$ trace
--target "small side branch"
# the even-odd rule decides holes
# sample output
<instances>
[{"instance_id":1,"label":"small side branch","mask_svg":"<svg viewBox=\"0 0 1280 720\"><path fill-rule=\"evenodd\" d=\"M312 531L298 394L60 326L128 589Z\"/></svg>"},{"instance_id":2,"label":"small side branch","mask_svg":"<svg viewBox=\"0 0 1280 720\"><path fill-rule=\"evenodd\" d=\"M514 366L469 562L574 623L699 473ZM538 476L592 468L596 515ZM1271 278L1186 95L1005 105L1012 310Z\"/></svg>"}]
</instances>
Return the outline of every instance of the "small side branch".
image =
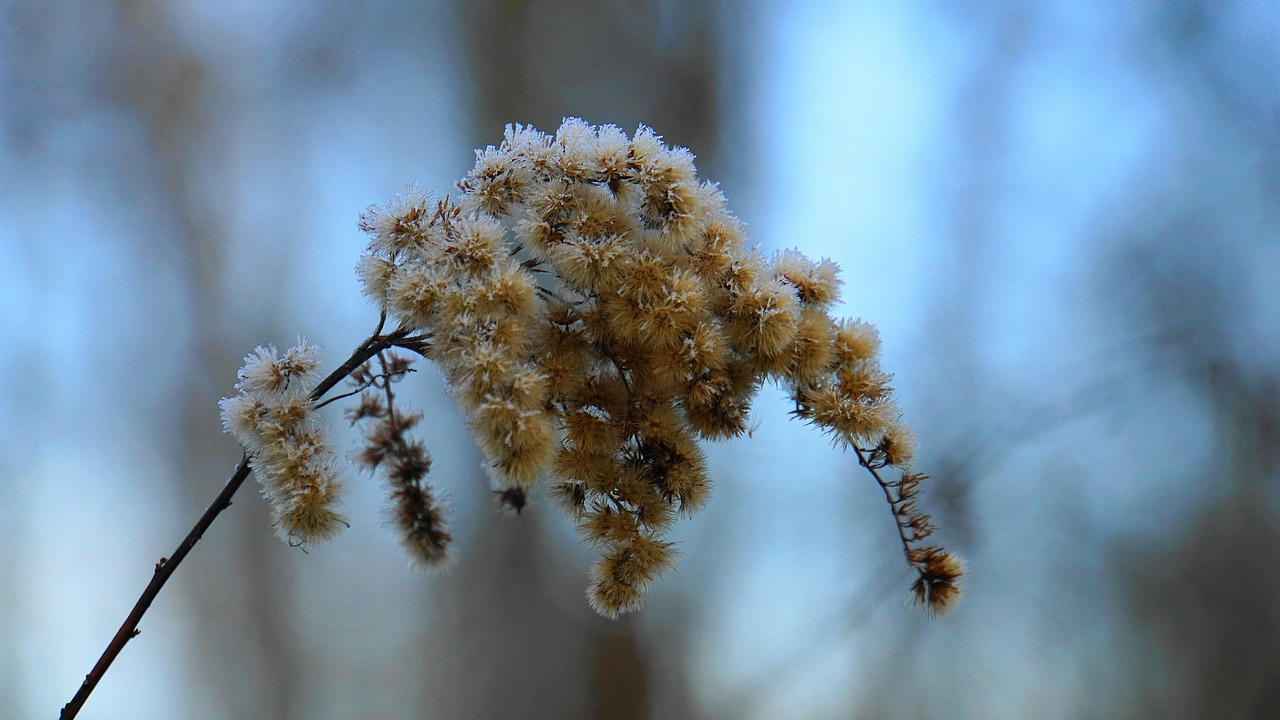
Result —
<instances>
[{"instance_id":1,"label":"small side branch","mask_svg":"<svg viewBox=\"0 0 1280 720\"><path fill-rule=\"evenodd\" d=\"M159 593L184 559L220 514L232 504L232 499L251 472L251 458L245 455L229 480L173 553L157 562L153 576L131 611L71 700L63 707L59 720L70 720L77 715L110 666L129 641L140 633L139 623ZM345 362L317 384L310 394L312 400L317 401L360 366L384 350L394 346L405 347L421 352L425 351L426 339L412 335L410 330L402 328L383 336L385 314L380 320L375 332L360 345Z\"/></svg>"},{"instance_id":2,"label":"small side branch","mask_svg":"<svg viewBox=\"0 0 1280 720\"><path fill-rule=\"evenodd\" d=\"M916 602L934 615L943 614L951 610L960 596L965 568L961 560L941 547L921 544L937 529L929 516L920 511L915 501L920 483L926 476L904 470L900 480L888 481L879 472L885 465L883 453L877 449L867 450L853 446L860 464L870 472L882 490L892 512L907 562L918 575L912 587L912 594Z\"/></svg>"},{"instance_id":3,"label":"small side branch","mask_svg":"<svg viewBox=\"0 0 1280 720\"><path fill-rule=\"evenodd\" d=\"M876 464L869 457L869 453L853 444L852 448L857 456L859 462L873 477L882 490L895 518L895 522L905 557L913 569L920 570L912 559L912 543L916 539L908 535L899 511L901 506L902 498L896 496L894 483L886 480L882 477Z\"/></svg>"}]
</instances>

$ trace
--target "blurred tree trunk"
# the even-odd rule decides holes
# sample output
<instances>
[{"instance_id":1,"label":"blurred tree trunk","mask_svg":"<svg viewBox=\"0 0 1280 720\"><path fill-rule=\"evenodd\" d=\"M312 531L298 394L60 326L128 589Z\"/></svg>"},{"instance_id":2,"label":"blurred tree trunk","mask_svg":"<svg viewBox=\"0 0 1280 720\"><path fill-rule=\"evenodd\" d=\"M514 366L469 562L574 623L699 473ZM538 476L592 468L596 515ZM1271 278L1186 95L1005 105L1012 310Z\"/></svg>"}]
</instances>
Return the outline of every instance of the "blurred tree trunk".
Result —
<instances>
[{"instance_id":1,"label":"blurred tree trunk","mask_svg":"<svg viewBox=\"0 0 1280 720\"><path fill-rule=\"evenodd\" d=\"M184 499L175 512L193 518L212 497L235 465L215 412L218 398L228 393L246 343L223 319L230 315L224 299L228 228L224 211L236 205L236 192L218 179L228 171L217 163L225 157L209 142L218 136L207 108L218 106L221 91L195 51L184 46L163 5L151 0L117 0L121 24L110 82L116 95L140 119L163 206L172 235L159 231L148 241L178 244L173 256L186 259L191 362L183 403L187 438L181 461ZM248 487L215 529L221 549L196 555L177 580L192 608L193 675L205 685L204 716L297 718L299 689L293 630L288 620L291 579L278 541L272 536L266 508ZM264 324L277 317L279 284L254 299ZM271 336L269 327L260 327L259 337Z\"/></svg>"},{"instance_id":2,"label":"blurred tree trunk","mask_svg":"<svg viewBox=\"0 0 1280 720\"><path fill-rule=\"evenodd\" d=\"M1116 236L1129 239L1112 278L1116 304L1126 308L1129 322L1156 340L1137 349L1165 374L1164 381L1205 399L1211 461L1202 470L1201 488L1210 499L1196 507L1194 515L1145 547L1120 549L1114 566L1132 624L1140 660L1132 717L1236 720L1275 717L1280 703L1280 580L1272 570L1280 550L1280 369L1256 335L1275 332L1274 318L1259 317L1250 285L1273 254L1280 231L1280 89L1275 85L1274 38L1242 22L1239 4L1181 0L1159 6L1143 40L1154 85L1183 112L1176 157L1187 178L1164 179L1134 208Z\"/></svg>"},{"instance_id":3,"label":"blurred tree trunk","mask_svg":"<svg viewBox=\"0 0 1280 720\"><path fill-rule=\"evenodd\" d=\"M1201 509L1189 528L1168 547L1123 554L1119 568L1140 639L1147 648L1138 671L1141 692L1132 717L1173 720L1211 717L1226 720L1272 719L1280 705L1280 650L1274 642L1280 635L1280 577L1273 572L1274 558L1280 555L1280 514L1275 507L1280 468L1275 452L1280 446L1280 391L1273 377L1259 383L1224 368L1207 387L1221 412L1225 437L1221 457L1227 458L1222 475L1213 479L1227 486L1226 497Z\"/></svg>"},{"instance_id":4,"label":"blurred tree trunk","mask_svg":"<svg viewBox=\"0 0 1280 720\"><path fill-rule=\"evenodd\" d=\"M667 136L668 141L704 154L714 146L719 125L719 30L725 23L719 3L681 3L670 0L623 1L619 0L482 0L461 5L467 41L466 52L472 72L472 96L475 100L474 138L478 147L499 142L506 123L531 123L543 131L553 132L564 116L579 116L593 124L613 123L631 133L640 122ZM709 169L699 165L704 177Z\"/></svg>"}]
</instances>

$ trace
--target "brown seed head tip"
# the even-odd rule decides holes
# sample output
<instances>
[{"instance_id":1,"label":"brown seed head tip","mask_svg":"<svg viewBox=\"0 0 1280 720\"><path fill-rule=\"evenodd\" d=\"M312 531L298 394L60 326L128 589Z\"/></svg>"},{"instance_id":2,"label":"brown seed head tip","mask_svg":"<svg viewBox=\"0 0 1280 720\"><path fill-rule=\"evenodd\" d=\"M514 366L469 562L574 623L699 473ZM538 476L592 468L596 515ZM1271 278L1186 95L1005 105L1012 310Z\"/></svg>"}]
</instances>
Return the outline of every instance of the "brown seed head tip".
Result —
<instances>
[{"instance_id":1,"label":"brown seed head tip","mask_svg":"<svg viewBox=\"0 0 1280 720\"><path fill-rule=\"evenodd\" d=\"M498 501L500 508L508 514L517 515L521 513L528 503L528 495L526 490L522 487L511 487L493 491Z\"/></svg>"},{"instance_id":2,"label":"brown seed head tip","mask_svg":"<svg viewBox=\"0 0 1280 720\"><path fill-rule=\"evenodd\" d=\"M958 605L963 593L963 580L966 573L964 562L955 554L940 549L933 553L923 567L917 567L921 574L912 586L911 590L913 603L923 608L932 616L939 617L950 614Z\"/></svg>"},{"instance_id":3,"label":"brown seed head tip","mask_svg":"<svg viewBox=\"0 0 1280 720\"><path fill-rule=\"evenodd\" d=\"M452 566L453 556L447 549L452 535L442 531L430 536L423 534L415 534L407 535L401 539L401 546L405 551L411 566L429 572L443 572Z\"/></svg>"},{"instance_id":4,"label":"brown seed head tip","mask_svg":"<svg viewBox=\"0 0 1280 720\"><path fill-rule=\"evenodd\" d=\"M422 481L398 483L393 480L388 516L389 523L400 535L401 544L409 558L411 564L430 570L444 569L453 557L448 551L453 536L446 530L446 508L429 484Z\"/></svg>"}]
</instances>

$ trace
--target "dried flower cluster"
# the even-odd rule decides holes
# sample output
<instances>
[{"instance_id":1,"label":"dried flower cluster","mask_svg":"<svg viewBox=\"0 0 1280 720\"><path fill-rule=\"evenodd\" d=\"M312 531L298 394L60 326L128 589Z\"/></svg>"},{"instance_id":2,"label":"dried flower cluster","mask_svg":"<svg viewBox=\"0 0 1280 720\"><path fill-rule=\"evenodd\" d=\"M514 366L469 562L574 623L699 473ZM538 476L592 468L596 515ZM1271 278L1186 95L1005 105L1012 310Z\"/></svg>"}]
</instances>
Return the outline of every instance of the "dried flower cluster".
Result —
<instances>
[{"instance_id":1,"label":"dried flower cluster","mask_svg":"<svg viewBox=\"0 0 1280 720\"><path fill-rule=\"evenodd\" d=\"M749 245L716 186L698 179L691 152L666 146L654 132L642 126L631 138L617 128L568 119L553 137L521 125L508 126L503 144L478 151L476 166L458 185L462 195L436 200L413 187L385 208L371 208L360 221L371 240L358 268L366 293L405 328L429 339L422 351L442 369L504 501L519 509L534 482L550 477L550 491L601 551L587 594L594 608L610 617L639 607L645 586L672 564L675 553L665 534L679 514L694 511L705 501L710 483L698 440L735 437L746 431L750 403L763 381L772 380L791 390L797 416L819 426L855 453L882 486L896 516L907 560L920 574L914 593L930 610L943 611L958 597L962 566L941 548L920 546L933 527L913 501L922 475L905 472L899 481L882 480L879 469L908 464L916 446L891 397L890 378L878 365L876 330L863 322L834 319L829 313L840 287L836 264L787 250L768 258ZM396 434L412 421L368 398L362 416L378 419L366 464L377 465L387 448L408 442ZM406 533L438 527L438 514L408 519Z\"/></svg>"},{"instance_id":2,"label":"dried flower cluster","mask_svg":"<svg viewBox=\"0 0 1280 720\"><path fill-rule=\"evenodd\" d=\"M519 513L540 479L600 552L587 593L592 607L609 618L641 607L643 590L674 563L676 553L666 534L678 516L695 511L706 501L710 483L699 441L742 435L754 395L766 380L790 390L796 416L825 430L873 475L891 508L907 562L917 573L912 597L934 614L954 608L965 569L957 557L925 541L936 528L916 503L924 475L909 470L916 438L900 420L887 375L878 364L878 334L869 324L831 317L841 282L836 264L787 249L769 258L750 245L716 185L698 179L690 151L669 146L643 125L630 137L613 125L595 127L571 117L551 136L521 125L508 126L503 143L478 151L474 169L458 182L460 197L437 199L413 187L386 207L370 207L359 223L371 239L357 269L365 291L382 309L376 329L332 373L317 379L318 349L304 340L281 355L272 347L257 347L238 372L237 394L220 402L223 424L247 450L238 468L171 557L162 558L138 602L62 714L74 718L168 579L254 470L280 537L295 547L329 538L347 524L336 508L344 487L317 409L358 395L346 418L364 433L356 464L387 477L390 520L412 560L436 568L447 560L451 538L437 494L425 480L432 462L424 444L408 435L422 415L401 410L392 387L413 370L403 348L439 365L482 453L501 505ZM346 377L355 389L324 399ZM900 472L895 480L881 475L890 466ZM400 326L384 334L389 316Z\"/></svg>"},{"instance_id":3,"label":"dried flower cluster","mask_svg":"<svg viewBox=\"0 0 1280 720\"><path fill-rule=\"evenodd\" d=\"M350 378L360 394L360 403L346 412L350 423L365 425L365 444L356 457L357 463L370 470L385 469L390 491L390 512L392 524L398 531L403 546L412 559L428 567L437 566L446 560L451 535L444 529L444 516L435 492L425 479L431 465L430 455L421 441L411 439L406 433L422 419L420 414L403 412L397 408L392 383L403 379L411 370L411 358L388 351L378 357L378 373L368 362L356 370Z\"/></svg>"},{"instance_id":4,"label":"dried flower cluster","mask_svg":"<svg viewBox=\"0 0 1280 720\"><path fill-rule=\"evenodd\" d=\"M275 528L282 538L295 545L329 538L345 525L345 519L334 508L343 490L323 423L317 417L310 393L318 365L318 347L303 341L280 356L274 347L260 347L248 356L238 374L237 395L221 402L222 417L225 426L253 456L258 479L271 508Z\"/></svg>"}]
</instances>

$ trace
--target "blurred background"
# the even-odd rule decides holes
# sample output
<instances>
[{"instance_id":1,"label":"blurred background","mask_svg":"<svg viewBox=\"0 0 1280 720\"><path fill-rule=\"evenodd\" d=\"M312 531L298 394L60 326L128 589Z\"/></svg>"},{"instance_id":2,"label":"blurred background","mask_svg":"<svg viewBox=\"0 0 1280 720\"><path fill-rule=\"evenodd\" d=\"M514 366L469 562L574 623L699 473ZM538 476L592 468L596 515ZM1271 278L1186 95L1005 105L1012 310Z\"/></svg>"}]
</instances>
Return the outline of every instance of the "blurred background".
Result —
<instances>
[{"instance_id":1,"label":"blurred background","mask_svg":"<svg viewBox=\"0 0 1280 720\"><path fill-rule=\"evenodd\" d=\"M0 628L0 717L51 717L70 698L152 574L225 482L240 454L218 423L217 399L230 394L240 360L254 345L314 338L336 364L377 320L351 271L364 244L356 216L414 182L444 194L513 120L552 130L566 114L633 130L641 121L691 150L766 252L788 247L839 261L846 279L842 312L878 324L904 409L923 439L919 466L935 478L923 501L971 567L967 598L954 616L933 622L905 604L909 578L880 489L819 434L789 420L783 393L767 387L756 404L754 438L709 446L715 493L705 511L680 524L681 565L650 591L645 610L614 623L594 616L583 599L591 553L547 502L514 517L500 515L438 375L425 367L400 391L426 412L435 484L451 497L457 563L446 575L412 571L381 521L378 480L353 477L347 533L306 553L280 544L250 483L179 570L84 710L83 718L1270 718L1280 709L1280 6L1267 0L1137 0L1117 3L474 0L345 2L286 0L12 0L0 3ZM355 439L336 421L340 446Z\"/></svg>"}]
</instances>

